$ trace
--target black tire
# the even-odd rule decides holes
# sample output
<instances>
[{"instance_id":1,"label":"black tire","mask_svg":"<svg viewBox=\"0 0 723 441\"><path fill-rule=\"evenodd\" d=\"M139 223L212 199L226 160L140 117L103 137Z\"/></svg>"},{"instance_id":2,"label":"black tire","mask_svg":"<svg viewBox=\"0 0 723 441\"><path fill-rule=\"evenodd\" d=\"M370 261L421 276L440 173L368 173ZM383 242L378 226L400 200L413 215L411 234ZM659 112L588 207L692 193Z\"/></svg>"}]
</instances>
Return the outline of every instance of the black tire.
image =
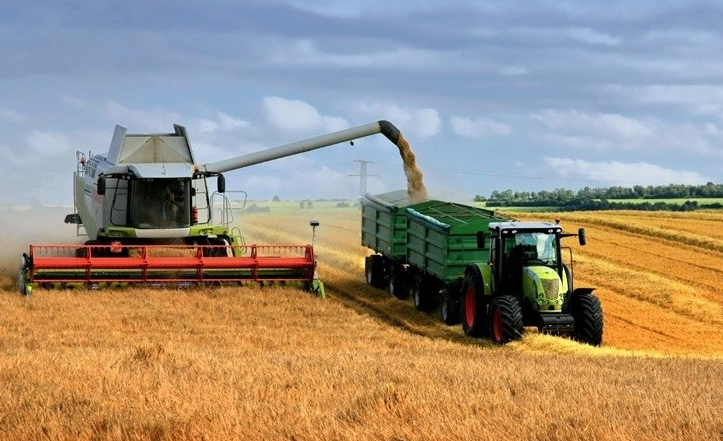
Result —
<instances>
[{"instance_id":1,"label":"black tire","mask_svg":"<svg viewBox=\"0 0 723 441\"><path fill-rule=\"evenodd\" d=\"M391 295L400 300L405 300L409 297L411 289L407 270L403 265L398 264L392 266L390 273L388 288Z\"/></svg>"},{"instance_id":2,"label":"black tire","mask_svg":"<svg viewBox=\"0 0 723 441\"><path fill-rule=\"evenodd\" d=\"M442 293L441 297L440 312L441 318L444 323L448 325L455 325L460 323L461 319L461 303L459 294L455 295L449 288L445 288Z\"/></svg>"},{"instance_id":3,"label":"black tire","mask_svg":"<svg viewBox=\"0 0 723 441\"><path fill-rule=\"evenodd\" d=\"M468 267L465 272L461 295L461 305L460 310L462 325L465 334L474 337L482 337L486 335L488 328L487 323L486 304L486 300L483 289L483 279L478 267Z\"/></svg>"},{"instance_id":4,"label":"black tire","mask_svg":"<svg viewBox=\"0 0 723 441\"><path fill-rule=\"evenodd\" d=\"M595 296L591 294L577 294L572 297L570 304L570 311L574 319L574 326L572 336L574 340L594 346L598 346L602 343L603 329L603 311L599 299Z\"/></svg>"},{"instance_id":5,"label":"black tire","mask_svg":"<svg viewBox=\"0 0 723 441\"><path fill-rule=\"evenodd\" d=\"M434 281L428 276L423 275L416 278L412 288L413 302L416 309L420 311L427 312L434 310L437 305L434 289Z\"/></svg>"},{"instance_id":6,"label":"black tire","mask_svg":"<svg viewBox=\"0 0 723 441\"><path fill-rule=\"evenodd\" d=\"M493 299L490 305L490 315L489 319L490 329L490 333L492 340L495 344L501 345L520 338L524 332L522 315L522 311L518 300L513 296L506 295L497 297Z\"/></svg>"},{"instance_id":7,"label":"black tire","mask_svg":"<svg viewBox=\"0 0 723 441\"><path fill-rule=\"evenodd\" d=\"M77 248L75 251L75 256L78 257L89 257L88 254L88 249L84 247L80 247L82 248ZM96 240L89 240L84 243L85 246L93 246L100 245L100 242ZM93 252L97 253L98 248L95 248Z\"/></svg>"},{"instance_id":8,"label":"black tire","mask_svg":"<svg viewBox=\"0 0 723 441\"><path fill-rule=\"evenodd\" d=\"M366 280L369 285L379 288L384 288L384 267L383 256L376 254L366 257L365 264L365 268Z\"/></svg>"}]
</instances>

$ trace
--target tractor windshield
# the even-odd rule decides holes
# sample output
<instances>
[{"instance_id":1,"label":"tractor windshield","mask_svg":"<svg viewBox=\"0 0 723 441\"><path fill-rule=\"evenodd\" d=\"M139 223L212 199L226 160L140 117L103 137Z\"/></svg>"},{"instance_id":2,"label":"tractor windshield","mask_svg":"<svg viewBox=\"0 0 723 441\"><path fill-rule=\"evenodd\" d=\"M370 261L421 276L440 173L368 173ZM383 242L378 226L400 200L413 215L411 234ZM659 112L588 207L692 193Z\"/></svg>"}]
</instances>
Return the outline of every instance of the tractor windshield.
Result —
<instances>
[{"instance_id":1,"label":"tractor windshield","mask_svg":"<svg viewBox=\"0 0 723 441\"><path fill-rule=\"evenodd\" d=\"M518 232L517 234L506 238L505 245L505 251L508 256L512 255L516 256L516 260L520 260L525 263L531 261L548 266L557 266L558 260L558 255L557 251L558 247L557 239L556 235L543 232Z\"/></svg>"},{"instance_id":2,"label":"tractor windshield","mask_svg":"<svg viewBox=\"0 0 723 441\"><path fill-rule=\"evenodd\" d=\"M190 194L190 179L140 179L131 181L132 203L131 213L133 227L141 229L157 229L189 227L191 223Z\"/></svg>"}]
</instances>

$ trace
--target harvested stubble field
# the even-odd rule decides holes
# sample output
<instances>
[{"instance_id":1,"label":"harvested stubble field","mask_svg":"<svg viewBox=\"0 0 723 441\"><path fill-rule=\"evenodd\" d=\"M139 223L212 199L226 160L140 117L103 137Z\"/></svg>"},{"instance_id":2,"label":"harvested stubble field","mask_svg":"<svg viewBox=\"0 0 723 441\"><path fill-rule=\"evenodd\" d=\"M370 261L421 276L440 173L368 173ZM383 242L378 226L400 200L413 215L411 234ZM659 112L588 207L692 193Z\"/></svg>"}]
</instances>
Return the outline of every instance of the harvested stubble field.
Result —
<instances>
[{"instance_id":1,"label":"harvested stubble field","mask_svg":"<svg viewBox=\"0 0 723 441\"><path fill-rule=\"evenodd\" d=\"M574 247L576 286L596 286L605 311L605 334L602 348L594 348L531 331L519 342L501 348L463 336L460 328L444 326L435 315L418 313L412 305L366 285L363 274L364 249L359 244L360 215L357 208L320 209L246 215L238 222L250 242L307 243L311 236L308 219L319 219L316 250L329 299L318 299L291 287L254 287L188 290L60 291L36 290L30 299L15 293L13 272L9 267L3 277L0 309L0 439L100 440L287 439L473 440L493 438L535 440L723 439L723 296L720 292L723 254L722 213L696 213L672 216L655 213L582 213L558 215L567 229L587 227L588 247Z\"/></svg>"}]
</instances>

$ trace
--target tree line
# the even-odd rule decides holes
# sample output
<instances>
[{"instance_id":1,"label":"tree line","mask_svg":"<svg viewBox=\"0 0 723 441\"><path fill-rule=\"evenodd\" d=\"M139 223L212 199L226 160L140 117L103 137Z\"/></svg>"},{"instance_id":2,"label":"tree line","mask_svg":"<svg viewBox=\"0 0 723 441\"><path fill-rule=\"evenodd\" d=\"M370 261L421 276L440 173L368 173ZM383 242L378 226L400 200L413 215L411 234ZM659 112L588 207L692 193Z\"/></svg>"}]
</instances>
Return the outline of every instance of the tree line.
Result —
<instances>
[{"instance_id":1,"label":"tree line","mask_svg":"<svg viewBox=\"0 0 723 441\"><path fill-rule=\"evenodd\" d=\"M577 191L560 188L551 191L543 190L530 192L526 191L514 191L510 189L502 191L495 190L487 197L480 195L475 196L475 202L486 202L487 207L504 206L513 206L522 207L541 206L558 207L564 210L605 210L616 209L689 211L701 208L723 208L721 204L716 202L708 204L687 200L683 203L657 202L646 201L646 199L687 199L710 198L723 198L723 185L709 182L703 185L693 185L673 184L662 186L643 186L639 185L631 187L616 186L604 188L594 188L586 187ZM610 202L611 199L632 199L636 201L616 202Z\"/></svg>"}]
</instances>

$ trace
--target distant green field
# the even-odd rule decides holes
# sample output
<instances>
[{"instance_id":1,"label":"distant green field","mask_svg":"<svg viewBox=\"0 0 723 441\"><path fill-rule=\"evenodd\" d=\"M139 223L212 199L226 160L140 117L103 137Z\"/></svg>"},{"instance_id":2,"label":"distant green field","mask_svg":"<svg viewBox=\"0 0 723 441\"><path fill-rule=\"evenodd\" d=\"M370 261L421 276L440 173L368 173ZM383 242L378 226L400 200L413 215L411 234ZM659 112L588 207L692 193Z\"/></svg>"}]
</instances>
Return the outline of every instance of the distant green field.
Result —
<instances>
[{"instance_id":1,"label":"distant green field","mask_svg":"<svg viewBox=\"0 0 723 441\"><path fill-rule=\"evenodd\" d=\"M484 208L497 211L503 211L526 212L551 212L558 211L559 207L555 206L521 207L509 206L511 207L487 207L485 202L470 202L470 205L480 208Z\"/></svg>"},{"instance_id":2,"label":"distant green field","mask_svg":"<svg viewBox=\"0 0 723 441\"><path fill-rule=\"evenodd\" d=\"M696 202L700 205L707 205L717 203L723 204L723 198L661 198L659 199L610 199L609 202L614 203L643 203L647 202L651 204L659 203L660 202L670 204L676 204L680 205L688 201Z\"/></svg>"}]
</instances>

